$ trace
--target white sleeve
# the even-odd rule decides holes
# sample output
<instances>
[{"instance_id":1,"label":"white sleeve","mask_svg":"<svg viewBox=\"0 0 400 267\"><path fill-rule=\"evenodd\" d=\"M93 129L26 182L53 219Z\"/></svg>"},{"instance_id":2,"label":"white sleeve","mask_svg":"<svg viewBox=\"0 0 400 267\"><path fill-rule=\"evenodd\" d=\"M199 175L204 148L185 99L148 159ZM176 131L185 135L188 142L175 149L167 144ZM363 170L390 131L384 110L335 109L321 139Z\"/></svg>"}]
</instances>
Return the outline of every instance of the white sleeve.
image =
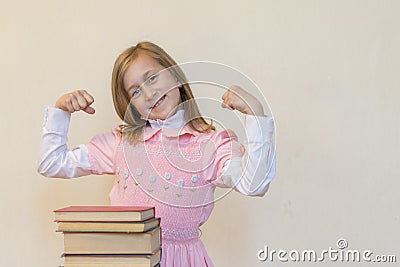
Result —
<instances>
[{"instance_id":1,"label":"white sleeve","mask_svg":"<svg viewBox=\"0 0 400 267\"><path fill-rule=\"evenodd\" d=\"M70 113L54 107L46 106L42 132L37 164L39 173L47 177L69 178L82 176L91 174L87 146L85 145L80 145L70 150L67 147L67 136L70 120Z\"/></svg>"},{"instance_id":2,"label":"white sleeve","mask_svg":"<svg viewBox=\"0 0 400 267\"><path fill-rule=\"evenodd\" d=\"M246 130L248 137L247 145L246 146L247 156L239 157L233 157L225 162L223 168L221 177L225 185L233 188L242 194L254 196L263 196L268 191L270 182L275 175L276 171L275 145L273 140L274 128L274 121L272 117L266 116L258 116L246 115L245 120Z\"/></svg>"}]
</instances>

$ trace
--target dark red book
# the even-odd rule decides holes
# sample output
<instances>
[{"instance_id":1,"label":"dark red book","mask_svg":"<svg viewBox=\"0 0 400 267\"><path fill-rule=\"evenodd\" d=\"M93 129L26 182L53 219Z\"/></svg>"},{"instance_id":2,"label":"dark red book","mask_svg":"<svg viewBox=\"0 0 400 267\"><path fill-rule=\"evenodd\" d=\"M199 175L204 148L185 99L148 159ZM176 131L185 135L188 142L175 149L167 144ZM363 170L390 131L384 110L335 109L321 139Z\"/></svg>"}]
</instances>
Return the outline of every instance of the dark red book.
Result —
<instances>
[{"instance_id":1,"label":"dark red book","mask_svg":"<svg viewBox=\"0 0 400 267\"><path fill-rule=\"evenodd\" d=\"M55 222L69 221L92 222L134 222L143 221L154 217L155 213L154 207L134 206L72 206L55 210Z\"/></svg>"}]
</instances>

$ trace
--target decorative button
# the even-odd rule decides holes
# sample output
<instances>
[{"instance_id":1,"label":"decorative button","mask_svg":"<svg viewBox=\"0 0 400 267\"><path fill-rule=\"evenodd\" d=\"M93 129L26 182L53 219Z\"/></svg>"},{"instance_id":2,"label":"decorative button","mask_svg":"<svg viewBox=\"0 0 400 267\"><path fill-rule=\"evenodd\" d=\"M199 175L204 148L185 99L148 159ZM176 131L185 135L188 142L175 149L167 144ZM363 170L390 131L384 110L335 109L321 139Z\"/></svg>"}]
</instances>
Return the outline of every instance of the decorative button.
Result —
<instances>
[{"instance_id":1,"label":"decorative button","mask_svg":"<svg viewBox=\"0 0 400 267\"><path fill-rule=\"evenodd\" d=\"M149 177L149 179L150 183L154 183L156 180L156 176L152 175Z\"/></svg>"},{"instance_id":2,"label":"decorative button","mask_svg":"<svg viewBox=\"0 0 400 267\"><path fill-rule=\"evenodd\" d=\"M181 178L180 180L178 180L177 184L178 182L178 186L183 187L184 186L184 182Z\"/></svg>"},{"instance_id":3,"label":"decorative button","mask_svg":"<svg viewBox=\"0 0 400 267\"><path fill-rule=\"evenodd\" d=\"M166 172L164 176L167 180L170 180L171 178L171 174L168 172Z\"/></svg>"},{"instance_id":4,"label":"decorative button","mask_svg":"<svg viewBox=\"0 0 400 267\"><path fill-rule=\"evenodd\" d=\"M118 175L120 172L120 168L118 166L115 171Z\"/></svg>"},{"instance_id":5,"label":"decorative button","mask_svg":"<svg viewBox=\"0 0 400 267\"><path fill-rule=\"evenodd\" d=\"M124 177L126 179L128 179L129 175L129 173L128 172L124 172L123 178Z\"/></svg>"},{"instance_id":6,"label":"decorative button","mask_svg":"<svg viewBox=\"0 0 400 267\"><path fill-rule=\"evenodd\" d=\"M198 176L197 175L193 175L191 179L193 183L199 182L198 181Z\"/></svg>"},{"instance_id":7,"label":"decorative button","mask_svg":"<svg viewBox=\"0 0 400 267\"><path fill-rule=\"evenodd\" d=\"M143 174L143 170L139 168L136 170L136 174L139 176L141 176Z\"/></svg>"}]
</instances>

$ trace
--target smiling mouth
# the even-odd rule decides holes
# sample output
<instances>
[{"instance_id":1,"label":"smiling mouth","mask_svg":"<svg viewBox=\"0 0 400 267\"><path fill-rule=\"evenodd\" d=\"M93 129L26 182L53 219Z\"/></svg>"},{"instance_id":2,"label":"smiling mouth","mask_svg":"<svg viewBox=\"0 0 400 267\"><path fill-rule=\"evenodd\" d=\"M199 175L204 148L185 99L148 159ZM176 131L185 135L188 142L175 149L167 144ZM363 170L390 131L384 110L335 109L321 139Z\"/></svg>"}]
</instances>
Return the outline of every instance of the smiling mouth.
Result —
<instances>
[{"instance_id":1,"label":"smiling mouth","mask_svg":"<svg viewBox=\"0 0 400 267\"><path fill-rule=\"evenodd\" d=\"M165 100L166 96L167 95L163 95L151 108L152 109L156 108L158 106Z\"/></svg>"}]
</instances>

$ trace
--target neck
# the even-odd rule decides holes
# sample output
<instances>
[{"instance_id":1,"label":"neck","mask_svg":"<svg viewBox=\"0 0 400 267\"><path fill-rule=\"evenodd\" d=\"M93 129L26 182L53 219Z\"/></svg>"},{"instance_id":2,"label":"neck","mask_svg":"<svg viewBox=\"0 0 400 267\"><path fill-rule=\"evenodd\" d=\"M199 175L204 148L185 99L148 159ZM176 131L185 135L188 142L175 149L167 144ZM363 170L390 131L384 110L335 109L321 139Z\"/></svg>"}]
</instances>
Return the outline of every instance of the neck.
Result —
<instances>
[{"instance_id":1,"label":"neck","mask_svg":"<svg viewBox=\"0 0 400 267\"><path fill-rule=\"evenodd\" d=\"M181 128L184 124L184 111L183 109L179 109L173 115L169 117L164 120L158 119L148 119L149 124L150 122L151 128L157 129L160 128Z\"/></svg>"}]
</instances>

